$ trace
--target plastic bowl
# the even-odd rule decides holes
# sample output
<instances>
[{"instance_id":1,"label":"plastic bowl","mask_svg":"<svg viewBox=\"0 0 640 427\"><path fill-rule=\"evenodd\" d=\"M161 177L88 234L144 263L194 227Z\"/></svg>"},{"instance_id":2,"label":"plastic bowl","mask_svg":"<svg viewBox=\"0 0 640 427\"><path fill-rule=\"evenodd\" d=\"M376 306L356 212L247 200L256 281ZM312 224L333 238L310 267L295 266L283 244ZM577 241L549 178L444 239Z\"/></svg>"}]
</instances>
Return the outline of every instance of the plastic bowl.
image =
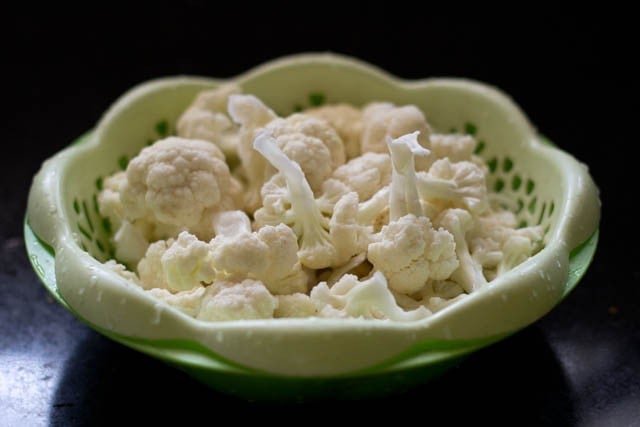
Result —
<instances>
[{"instance_id":1,"label":"plastic bowl","mask_svg":"<svg viewBox=\"0 0 640 427\"><path fill-rule=\"evenodd\" d=\"M548 312L569 293L587 269L596 248L600 208L598 193L586 167L539 136L516 105L500 91L480 83L459 79L399 80L367 64L342 56L309 54L290 57L270 62L233 79L247 93L255 94L281 115L322 102L345 102L361 105L374 99L419 106L435 129L446 132L455 130L473 134L479 140L478 153L488 162L490 187L518 206L517 216L523 225L541 224L545 231L543 250L477 292L424 320L408 323L354 319L281 319L208 323L191 318L157 300L100 264L112 256L109 223L99 213L96 198L104 177L126 167L127 161L149 142L171 133L176 120L198 91L221 84L221 80L186 77L167 78L144 83L125 94L108 111L94 130L45 162L32 183L25 225L26 246L34 269L56 300L97 331L123 344L179 367L218 390L252 399L273 399L331 397L354 398L402 390L435 376L470 353L522 329Z\"/></svg>"}]
</instances>

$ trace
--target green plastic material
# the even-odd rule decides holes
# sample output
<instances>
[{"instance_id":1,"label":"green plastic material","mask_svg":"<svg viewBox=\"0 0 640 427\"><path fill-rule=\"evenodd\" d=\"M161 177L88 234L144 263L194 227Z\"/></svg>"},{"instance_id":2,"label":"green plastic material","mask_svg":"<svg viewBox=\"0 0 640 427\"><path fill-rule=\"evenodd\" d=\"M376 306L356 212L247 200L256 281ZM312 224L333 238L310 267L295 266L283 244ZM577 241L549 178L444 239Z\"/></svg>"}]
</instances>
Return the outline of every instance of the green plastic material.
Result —
<instances>
[{"instance_id":1,"label":"green plastic material","mask_svg":"<svg viewBox=\"0 0 640 427\"><path fill-rule=\"evenodd\" d=\"M435 79L412 82L400 81L364 63L333 55L301 55L272 62L234 79L246 93L254 93L281 114L325 102L348 102L360 105L372 100L386 100L400 104L413 103L420 107L437 130L471 132L480 141L477 152L490 166L489 184L517 213L521 225L541 224L545 230L545 247L538 254L478 292L421 321L408 323L354 319L282 319L209 323L193 319L151 297L135 285L102 266L101 262L112 256L110 223L101 216L95 199L105 177L126 166L129 159L148 143L172 133L174 122L198 91L222 83L211 79L182 77L164 79L143 84L124 95L105 115L95 130L44 163L31 186L24 237L32 266L56 300L97 331L117 341L183 369L205 383L224 392L254 399L310 398L327 396L348 398L378 395L405 389L441 373L464 356L526 327L551 309L574 288L586 270L596 249L600 208L597 190L585 166L538 136L517 106L505 95L486 85L465 80Z\"/></svg>"}]
</instances>

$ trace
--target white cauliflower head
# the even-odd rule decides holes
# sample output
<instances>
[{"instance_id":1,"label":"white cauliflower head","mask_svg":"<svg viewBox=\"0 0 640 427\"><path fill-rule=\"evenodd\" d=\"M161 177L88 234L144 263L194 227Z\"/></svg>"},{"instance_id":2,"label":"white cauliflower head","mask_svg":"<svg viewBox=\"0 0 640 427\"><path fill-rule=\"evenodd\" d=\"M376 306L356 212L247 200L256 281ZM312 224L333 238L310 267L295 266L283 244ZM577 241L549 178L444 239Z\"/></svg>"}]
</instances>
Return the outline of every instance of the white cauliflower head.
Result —
<instances>
[{"instance_id":1,"label":"white cauliflower head","mask_svg":"<svg viewBox=\"0 0 640 427\"><path fill-rule=\"evenodd\" d=\"M452 207L464 208L474 214L479 214L485 211L489 206L487 193L485 173L483 169L472 162L464 161L453 163L446 158L435 161L427 173L421 172L417 174L417 186L421 197L428 201L445 201Z\"/></svg>"},{"instance_id":2,"label":"white cauliflower head","mask_svg":"<svg viewBox=\"0 0 640 427\"><path fill-rule=\"evenodd\" d=\"M289 294L307 291L307 277L301 266L297 256L298 248L297 237L289 227L284 224L280 224L276 226L265 226L253 233L244 231L231 236L217 236L211 243L213 250L212 256L215 268L226 276L232 278L247 277L259 280L274 294Z\"/></svg>"},{"instance_id":3,"label":"white cauliflower head","mask_svg":"<svg viewBox=\"0 0 640 427\"><path fill-rule=\"evenodd\" d=\"M126 171L127 180L122 189L121 198L127 217L132 220L141 219L190 231L204 240L213 236L212 216L216 211L236 208L239 203L241 185L231 176L223 154L215 145L205 141L169 137L143 149L129 164Z\"/></svg>"},{"instance_id":4,"label":"white cauliflower head","mask_svg":"<svg viewBox=\"0 0 640 427\"><path fill-rule=\"evenodd\" d=\"M201 302L200 309L196 318L207 321L219 321L273 318L275 310L278 304L278 299L269 293L268 289L259 281L251 279L246 279L240 282L218 281L207 287Z\"/></svg>"},{"instance_id":5,"label":"white cauliflower head","mask_svg":"<svg viewBox=\"0 0 640 427\"><path fill-rule=\"evenodd\" d=\"M174 240L170 239L168 240L160 240L150 244L144 257L139 262L137 266L138 275L140 279L140 284L143 289L161 288L165 289L169 289L162 265L162 257Z\"/></svg>"},{"instance_id":6,"label":"white cauliflower head","mask_svg":"<svg viewBox=\"0 0 640 427\"><path fill-rule=\"evenodd\" d=\"M238 132L238 127L234 125L226 113L228 100L231 95L241 93L241 89L235 84L231 83L222 85L214 89L206 90L199 93L194 101L180 117L177 123L177 134L181 137L191 139L205 140L216 144L228 158L237 156Z\"/></svg>"},{"instance_id":7,"label":"white cauliflower head","mask_svg":"<svg viewBox=\"0 0 640 427\"><path fill-rule=\"evenodd\" d=\"M260 190L265 181L270 175L267 171L268 164L262 156L252 148L257 129L264 127L271 121L277 118L276 114L254 95L230 95L228 105L228 112L234 122L240 126L240 131L237 149L238 156L242 164L242 168L247 179L248 183L245 194L244 206L247 211L251 213L261 206Z\"/></svg>"},{"instance_id":8,"label":"white cauliflower head","mask_svg":"<svg viewBox=\"0 0 640 427\"><path fill-rule=\"evenodd\" d=\"M211 249L209 244L199 240L193 235L187 232L181 232L177 239L161 240L150 245L145 255L138 264L138 271L142 287L146 289L161 288L174 292L189 290L204 284L212 283L217 276L212 264Z\"/></svg>"},{"instance_id":9,"label":"white cauliflower head","mask_svg":"<svg viewBox=\"0 0 640 427\"><path fill-rule=\"evenodd\" d=\"M383 227L377 241L368 246L368 259L376 269L383 272L389 281L390 288L398 293L411 294L420 291L430 279L437 280L447 279L458 267L454 237L444 229L434 229L427 217L419 217L409 214Z\"/></svg>"},{"instance_id":10,"label":"white cauliflower head","mask_svg":"<svg viewBox=\"0 0 640 427\"><path fill-rule=\"evenodd\" d=\"M363 225L358 222L358 216L359 208L358 197L355 192L351 192L342 197L335 206L329 225L331 240L336 250L336 258L333 263L333 267L345 264L353 257L366 251L368 245L371 239L372 227Z\"/></svg>"},{"instance_id":11,"label":"white cauliflower head","mask_svg":"<svg viewBox=\"0 0 640 427\"><path fill-rule=\"evenodd\" d=\"M378 153L366 152L343 165L339 167L333 172L332 177L342 183L351 191L355 191L358 195L360 201L364 201L368 200L382 188L391 183L392 167L389 155L385 153Z\"/></svg>"},{"instance_id":12,"label":"white cauliflower head","mask_svg":"<svg viewBox=\"0 0 640 427\"><path fill-rule=\"evenodd\" d=\"M313 317L317 315L317 311L315 306L308 295L301 293L296 293L289 295L278 295L278 306L275 311L274 317L279 318L298 318Z\"/></svg>"},{"instance_id":13,"label":"white cauliflower head","mask_svg":"<svg viewBox=\"0 0 640 427\"><path fill-rule=\"evenodd\" d=\"M179 291L188 290L201 285L203 283L208 284L213 282L216 277L216 272L212 263L211 248L208 243L198 240L197 237L187 232L181 232L176 240L169 245L161 258L162 266L168 288L173 291Z\"/></svg>"},{"instance_id":14,"label":"white cauliflower head","mask_svg":"<svg viewBox=\"0 0 640 427\"><path fill-rule=\"evenodd\" d=\"M349 274L345 275L335 284L330 289L324 281L312 289L310 298L321 317L358 317L368 319L403 321L414 321L427 317L431 314L425 307L420 307L412 311L405 311L398 306L393 295L389 289L384 274L377 272L370 278L359 282L357 276Z\"/></svg>"},{"instance_id":15,"label":"white cauliflower head","mask_svg":"<svg viewBox=\"0 0 640 427\"><path fill-rule=\"evenodd\" d=\"M362 131L362 112L357 108L348 104L332 104L306 110L305 113L324 120L332 127L333 127L341 138L343 142L347 159L352 159L360 156L360 142Z\"/></svg>"},{"instance_id":16,"label":"white cauliflower head","mask_svg":"<svg viewBox=\"0 0 640 427\"><path fill-rule=\"evenodd\" d=\"M461 285L468 294L483 287L487 282L484 276L482 267L470 254L466 238L467 232L473 228L474 224L473 216L463 209L447 209L440 214L434 221L436 225L445 229L452 235L455 241L455 253L459 261L459 266L451 275L451 279Z\"/></svg>"},{"instance_id":17,"label":"white cauliflower head","mask_svg":"<svg viewBox=\"0 0 640 427\"><path fill-rule=\"evenodd\" d=\"M475 160L475 156L473 154L476 148L477 143L473 136L464 134L432 134L430 137L430 148L435 159L439 159L448 158L450 162L470 161Z\"/></svg>"},{"instance_id":18,"label":"white cauliflower head","mask_svg":"<svg viewBox=\"0 0 640 427\"><path fill-rule=\"evenodd\" d=\"M200 310L201 301L205 293L205 287L201 286L198 286L192 289L173 293L166 289L158 288L154 288L147 290L149 294L184 313L190 316L195 317Z\"/></svg>"},{"instance_id":19,"label":"white cauliflower head","mask_svg":"<svg viewBox=\"0 0 640 427\"><path fill-rule=\"evenodd\" d=\"M408 105L399 107L389 103L378 103L368 104L363 110L363 127L361 143L361 151L383 153L387 152L387 138L396 138L419 131L418 144L426 149L430 149L430 138L431 130L422 111L413 105ZM426 157L416 163L418 170L424 170L430 163L430 158Z\"/></svg>"},{"instance_id":20,"label":"white cauliflower head","mask_svg":"<svg viewBox=\"0 0 640 427\"><path fill-rule=\"evenodd\" d=\"M275 119L268 124L265 129L270 132L280 148L289 158L299 164L314 193L319 192L323 183L339 165L344 164L345 160L344 146L338 134L323 120L304 114L295 114L283 119Z\"/></svg>"}]
</instances>

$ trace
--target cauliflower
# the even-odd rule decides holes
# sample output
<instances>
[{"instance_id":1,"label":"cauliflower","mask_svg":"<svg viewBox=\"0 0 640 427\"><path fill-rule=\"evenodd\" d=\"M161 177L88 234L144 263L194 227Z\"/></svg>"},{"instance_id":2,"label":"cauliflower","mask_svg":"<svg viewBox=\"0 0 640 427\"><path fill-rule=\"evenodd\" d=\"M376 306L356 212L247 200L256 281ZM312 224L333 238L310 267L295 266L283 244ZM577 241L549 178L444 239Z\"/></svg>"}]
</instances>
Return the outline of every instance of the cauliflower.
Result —
<instances>
[{"instance_id":1,"label":"cauliflower","mask_svg":"<svg viewBox=\"0 0 640 427\"><path fill-rule=\"evenodd\" d=\"M298 256L302 265L310 268L317 269L344 264L364 245L366 231L357 223L356 218L348 218L342 211L347 210L353 213L355 196L355 212L357 213L357 195L349 196L340 207L335 209L334 216L330 223L322 214L314 198L313 193L299 165L288 158L278 146L275 140L266 132L259 135L254 142L254 148L266 157L279 171L263 188L263 198L264 206L255 213L256 223L258 227L283 223L289 225L299 238L300 244Z\"/></svg>"},{"instance_id":2,"label":"cauliflower","mask_svg":"<svg viewBox=\"0 0 640 427\"><path fill-rule=\"evenodd\" d=\"M308 295L301 293L296 293L289 295L278 295L278 306L275 311L274 317L279 318L297 318L312 317L317 315L317 311L315 306Z\"/></svg>"},{"instance_id":3,"label":"cauliflower","mask_svg":"<svg viewBox=\"0 0 640 427\"><path fill-rule=\"evenodd\" d=\"M215 280L217 274L212 265L210 245L197 239L194 235L187 232L181 232L177 239L161 240L150 245L145 255L138 264L138 271L142 287L146 289L157 288L163 288L175 292L189 290L204 283L209 284Z\"/></svg>"},{"instance_id":4,"label":"cauliflower","mask_svg":"<svg viewBox=\"0 0 640 427\"><path fill-rule=\"evenodd\" d=\"M219 234L211 243L213 264L219 273L219 277L247 277L259 280L274 294L278 295L298 293L307 291L307 275L303 270L297 256L298 248L297 238L294 232L283 223L276 226L267 225L252 233L249 228L238 227L235 233ZM247 225L249 221L245 213L240 213L245 216Z\"/></svg>"},{"instance_id":5,"label":"cauliflower","mask_svg":"<svg viewBox=\"0 0 640 427\"><path fill-rule=\"evenodd\" d=\"M234 122L241 126L237 150L248 185L245 191L244 208L251 213L261 206L260 189L268 177L267 172L268 164L262 156L253 149L253 143L257 129L261 128L271 121L277 118L276 114L257 98L251 95L230 95L228 105L228 112Z\"/></svg>"},{"instance_id":6,"label":"cauliflower","mask_svg":"<svg viewBox=\"0 0 640 427\"><path fill-rule=\"evenodd\" d=\"M404 294L411 294L421 290L429 279L442 280L449 278L458 267L458 260L456 256L456 247L453 236L445 230L433 228L428 218L409 214L394 221L383 227L377 241L372 243L368 247L368 258L376 270L383 272L387 278L391 289Z\"/></svg>"},{"instance_id":7,"label":"cauliflower","mask_svg":"<svg viewBox=\"0 0 640 427\"><path fill-rule=\"evenodd\" d=\"M368 246L368 259L376 269L383 272L389 281L389 285L394 291L405 294L410 294L421 290L429 279L442 280L447 278L458 266L453 238L446 230L434 230L429 219L424 215L417 191L414 164L414 154L425 154L429 152L417 143L417 131L388 142L393 164L393 173L389 198L390 212L390 223L384 226L374 242Z\"/></svg>"},{"instance_id":8,"label":"cauliflower","mask_svg":"<svg viewBox=\"0 0 640 427\"><path fill-rule=\"evenodd\" d=\"M195 318L208 321L242 320L247 319L262 319L273 318L275 310L278 304L278 299L270 294L267 288L259 281L251 279L246 279L240 282L219 281L207 287L201 301L200 310Z\"/></svg>"},{"instance_id":9,"label":"cauliflower","mask_svg":"<svg viewBox=\"0 0 640 427\"><path fill-rule=\"evenodd\" d=\"M130 265L135 265L144 255L149 245L147 237L148 233L148 228L144 222L140 222L135 226L126 220L120 220L120 225L113 238L115 250L115 255L118 260Z\"/></svg>"},{"instance_id":10,"label":"cauliflower","mask_svg":"<svg viewBox=\"0 0 640 427\"><path fill-rule=\"evenodd\" d=\"M138 275L140 279L140 284L143 289L150 289L154 288L169 289L169 286L166 279L161 261L162 257L174 240L170 239L168 240L160 240L150 244L144 256L139 262L137 266Z\"/></svg>"},{"instance_id":11,"label":"cauliflower","mask_svg":"<svg viewBox=\"0 0 640 427\"><path fill-rule=\"evenodd\" d=\"M147 293L158 299L163 301L170 306L175 308L188 315L194 317L199 313L202 299L205 293L205 287L201 286L197 286L192 289L175 293L172 293L166 289L158 288L153 288L148 290Z\"/></svg>"},{"instance_id":12,"label":"cauliflower","mask_svg":"<svg viewBox=\"0 0 640 427\"><path fill-rule=\"evenodd\" d=\"M468 239L473 259L481 265L484 269L485 276L493 278L515 267L529 257L538 249L543 237L542 227L534 226L516 229L516 217L510 212L503 209L490 214L478 217L474 229L470 230Z\"/></svg>"},{"instance_id":13,"label":"cauliflower","mask_svg":"<svg viewBox=\"0 0 640 427\"><path fill-rule=\"evenodd\" d=\"M229 160L237 157L238 129L232 122L226 113L228 100L231 95L241 93L241 89L234 83L222 85L214 89L203 91L198 94L194 101L180 117L177 123L177 133L179 137L190 139L205 140L216 144Z\"/></svg>"},{"instance_id":14,"label":"cauliflower","mask_svg":"<svg viewBox=\"0 0 640 427\"><path fill-rule=\"evenodd\" d=\"M161 258L162 267L169 289L173 291L178 291L189 290L200 285L202 283L212 283L216 277L216 272L212 264L211 248L209 244L199 240L193 235L187 232L181 232L176 240L169 245Z\"/></svg>"},{"instance_id":15,"label":"cauliflower","mask_svg":"<svg viewBox=\"0 0 640 427\"><path fill-rule=\"evenodd\" d=\"M342 183L348 190L357 192L360 201L365 201L369 199L382 188L391 183L392 168L390 158L388 154L366 152L362 155L351 160L345 164L339 167L333 172L332 177Z\"/></svg>"},{"instance_id":16,"label":"cauliflower","mask_svg":"<svg viewBox=\"0 0 640 427\"><path fill-rule=\"evenodd\" d=\"M400 321L420 320L455 303L526 260L539 249L544 235L541 226L518 228L506 195L488 194L486 182L488 167L474 153L477 141L470 135L432 134L424 115L415 105L398 106L382 102L369 104L362 110L346 104L330 105L281 118L254 95L242 95L236 85L225 85L200 93L176 123L179 137L169 137L143 149L129 164L126 170L107 178L97 200L101 214L111 221L116 258L130 268L137 265L137 274L112 260L104 266L141 287L149 294L185 314L206 321L279 318L346 317ZM246 182L246 189L231 173L227 162L234 163L233 173Z\"/></svg>"},{"instance_id":17,"label":"cauliflower","mask_svg":"<svg viewBox=\"0 0 640 427\"><path fill-rule=\"evenodd\" d=\"M345 153L342 141L336 132L325 121L306 114L294 114L284 119L280 118L274 120L267 125L265 129L270 132L280 148L289 158L299 164L314 193L319 192L323 183L337 167L345 163Z\"/></svg>"},{"instance_id":18,"label":"cauliflower","mask_svg":"<svg viewBox=\"0 0 640 427\"><path fill-rule=\"evenodd\" d=\"M362 112L358 109L348 104L333 104L306 110L305 113L324 120L332 127L336 130L343 142L347 159L354 159L361 155L360 143L362 131Z\"/></svg>"},{"instance_id":19,"label":"cauliflower","mask_svg":"<svg viewBox=\"0 0 640 427\"><path fill-rule=\"evenodd\" d=\"M435 158L438 159L448 158L451 163L463 161L472 161L477 158L473 154L477 144L476 140L471 135L459 134L432 134L430 137L430 148Z\"/></svg>"},{"instance_id":20,"label":"cauliflower","mask_svg":"<svg viewBox=\"0 0 640 427\"><path fill-rule=\"evenodd\" d=\"M410 133L419 132L418 144L426 149L430 149L430 137L431 131L424 115L416 106L410 105L398 107L390 103L371 103L364 108L362 114L363 128L361 142L361 149L363 153L368 152L387 153L387 138L397 138ZM430 158L425 156L416 163L418 170L425 170L430 165Z\"/></svg>"},{"instance_id":21,"label":"cauliflower","mask_svg":"<svg viewBox=\"0 0 640 427\"><path fill-rule=\"evenodd\" d=\"M418 132L416 131L393 140L389 139L387 142L392 159L393 167L389 205L390 209L390 219L395 220L407 214L412 214L420 217L424 214L416 185L415 156L428 156L430 152L418 144Z\"/></svg>"},{"instance_id":22,"label":"cauliflower","mask_svg":"<svg viewBox=\"0 0 640 427\"><path fill-rule=\"evenodd\" d=\"M466 292L470 293L484 286L487 282L483 274L482 266L470 255L466 238L466 233L473 228L473 218L470 213L462 209L449 209L442 212L435 221L436 225L445 229L452 235L455 241L455 253L459 261L459 266L451 275L451 279L463 287Z\"/></svg>"},{"instance_id":23,"label":"cauliflower","mask_svg":"<svg viewBox=\"0 0 640 427\"><path fill-rule=\"evenodd\" d=\"M126 183L127 179L125 171L120 171L106 178L103 182L103 187L97 197L100 212L103 216L110 219L111 225L115 230L119 229L125 216L124 208L121 201L120 196L122 189Z\"/></svg>"},{"instance_id":24,"label":"cauliflower","mask_svg":"<svg viewBox=\"0 0 640 427\"><path fill-rule=\"evenodd\" d=\"M134 283L140 285L139 279L136 274L128 270L125 265L123 265L112 259L106 261L103 265L108 269L114 272L121 277Z\"/></svg>"},{"instance_id":25,"label":"cauliflower","mask_svg":"<svg viewBox=\"0 0 640 427\"><path fill-rule=\"evenodd\" d=\"M241 185L231 176L223 154L214 144L204 141L169 137L143 149L129 164L126 171L126 181L119 186L123 214L126 220L141 230L147 228L143 235L150 240L177 235L180 230L187 230L205 240L213 237L212 218L217 211L235 208L240 203Z\"/></svg>"},{"instance_id":26,"label":"cauliflower","mask_svg":"<svg viewBox=\"0 0 640 427\"><path fill-rule=\"evenodd\" d=\"M448 202L454 207L461 207L475 214L480 214L488 208L489 204L487 196L485 174L483 170L473 163L466 161L451 163L448 158L434 161L428 173L422 172L417 173L417 185L420 196L428 201L437 200L444 200Z\"/></svg>"},{"instance_id":27,"label":"cauliflower","mask_svg":"<svg viewBox=\"0 0 640 427\"><path fill-rule=\"evenodd\" d=\"M398 306L392 294L389 290L385 277L381 272L376 272L371 278L359 282L357 276L349 274L345 275L334 285L330 289L324 281L312 289L310 298L321 317L359 317L367 319L373 319L401 321L413 321L428 317L431 313L425 307L420 307L415 310L406 312Z\"/></svg>"}]
</instances>

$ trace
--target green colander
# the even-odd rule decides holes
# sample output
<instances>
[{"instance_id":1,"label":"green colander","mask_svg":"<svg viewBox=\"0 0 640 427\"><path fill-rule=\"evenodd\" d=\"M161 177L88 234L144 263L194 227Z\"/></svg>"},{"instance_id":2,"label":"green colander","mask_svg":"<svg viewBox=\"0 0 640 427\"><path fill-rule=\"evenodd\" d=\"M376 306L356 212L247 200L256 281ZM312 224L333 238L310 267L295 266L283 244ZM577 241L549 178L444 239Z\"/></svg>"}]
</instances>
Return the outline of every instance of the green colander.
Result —
<instances>
[{"instance_id":1,"label":"green colander","mask_svg":"<svg viewBox=\"0 0 640 427\"><path fill-rule=\"evenodd\" d=\"M597 242L600 207L597 190L585 166L540 137L517 106L506 95L484 84L460 79L399 80L367 64L348 58L326 54L292 56L271 62L233 79L247 93L255 94L281 115L321 103L348 102L359 106L376 99L419 106L437 131L472 133L478 140L477 154L484 158L490 169L488 185L512 204L522 226L540 224L544 230L544 249L519 266L491 282L487 287L422 321L403 323L357 319L275 319L207 323L190 317L164 304L100 264L113 256L110 222L100 214L97 200L104 178L119 170L147 144L173 133L176 120L199 91L222 84L221 80L187 77L167 78L144 83L122 96L108 111L94 130L45 162L34 179L29 198L25 229L26 246L34 269L57 300L94 329L119 342L183 369L208 385L225 392L253 399L329 397L361 397L401 390L435 376L470 353L518 331L543 316L566 296L584 273L593 256Z\"/></svg>"}]
</instances>

